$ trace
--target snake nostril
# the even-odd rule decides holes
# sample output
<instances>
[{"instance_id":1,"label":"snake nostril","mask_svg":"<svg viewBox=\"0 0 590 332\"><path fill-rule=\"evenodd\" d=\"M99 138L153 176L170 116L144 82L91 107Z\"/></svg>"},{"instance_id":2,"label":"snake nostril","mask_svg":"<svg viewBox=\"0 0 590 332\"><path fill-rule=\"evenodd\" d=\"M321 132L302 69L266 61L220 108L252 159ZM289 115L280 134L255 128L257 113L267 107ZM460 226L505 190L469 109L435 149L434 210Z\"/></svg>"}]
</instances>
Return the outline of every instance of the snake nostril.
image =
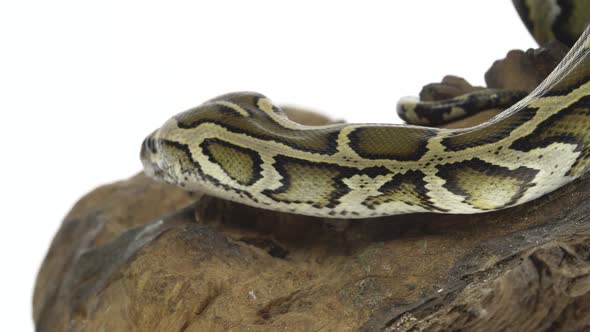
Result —
<instances>
[{"instance_id":1,"label":"snake nostril","mask_svg":"<svg viewBox=\"0 0 590 332\"><path fill-rule=\"evenodd\" d=\"M142 159L150 158L149 157L150 154L155 154L158 152L157 151L154 140L150 137L148 137L143 141L140 155Z\"/></svg>"},{"instance_id":2,"label":"snake nostril","mask_svg":"<svg viewBox=\"0 0 590 332\"><path fill-rule=\"evenodd\" d=\"M150 137L148 137L144 142L144 146L153 154L157 153L157 150L155 144L154 139Z\"/></svg>"}]
</instances>

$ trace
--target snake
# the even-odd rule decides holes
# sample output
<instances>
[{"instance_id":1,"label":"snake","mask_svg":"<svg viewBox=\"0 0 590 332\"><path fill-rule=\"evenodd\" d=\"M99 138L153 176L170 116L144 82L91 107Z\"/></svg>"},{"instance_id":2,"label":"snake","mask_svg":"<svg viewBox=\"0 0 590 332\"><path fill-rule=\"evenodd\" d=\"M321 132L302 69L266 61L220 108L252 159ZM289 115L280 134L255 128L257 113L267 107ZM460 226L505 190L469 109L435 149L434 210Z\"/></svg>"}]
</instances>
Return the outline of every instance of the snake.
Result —
<instances>
[{"instance_id":1,"label":"snake","mask_svg":"<svg viewBox=\"0 0 590 332\"><path fill-rule=\"evenodd\" d=\"M238 92L222 95L172 117L143 140L140 156L145 174L157 180L173 184L189 191L199 192L258 208L325 218L368 218L411 213L435 213L472 214L505 209L525 203L547 194L582 176L590 167L590 28L584 28L590 20L590 1L515 0L514 4L532 35L542 45L553 39L572 46L566 56L538 87L524 96L497 91L431 103L426 108L439 110L433 121L457 107L505 105L513 97L519 100L492 119L470 128L446 129L414 124L364 124L340 123L321 126L307 126L290 121L284 111L264 95L254 92ZM423 104L415 104L414 110L426 109Z\"/></svg>"}]
</instances>

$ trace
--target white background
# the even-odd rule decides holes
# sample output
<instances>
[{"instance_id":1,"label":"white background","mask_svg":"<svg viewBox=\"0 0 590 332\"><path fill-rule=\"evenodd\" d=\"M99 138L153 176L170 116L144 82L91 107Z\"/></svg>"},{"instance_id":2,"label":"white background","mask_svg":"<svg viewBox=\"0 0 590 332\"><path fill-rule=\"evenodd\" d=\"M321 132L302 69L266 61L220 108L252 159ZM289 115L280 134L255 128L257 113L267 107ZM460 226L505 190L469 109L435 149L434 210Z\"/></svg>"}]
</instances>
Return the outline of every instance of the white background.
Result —
<instances>
[{"instance_id":1,"label":"white background","mask_svg":"<svg viewBox=\"0 0 590 332\"><path fill-rule=\"evenodd\" d=\"M53 0L49 1L5 1L0 4L0 155L0 204L3 214L0 246L0 307L2 329L8 331L32 331L31 306L32 290L36 273L63 216L78 198L98 185L126 178L140 170L139 147L144 137L172 115L222 93L240 90L251 90L264 93L276 102L305 106L351 122L398 122L394 105L399 97L418 93L422 85L439 80L445 74L458 74L477 84L483 84L483 72L512 48L524 49L536 46L508 1L425 1L261 1L216 1L154 3L143 1L100 1L90 2Z\"/></svg>"}]
</instances>

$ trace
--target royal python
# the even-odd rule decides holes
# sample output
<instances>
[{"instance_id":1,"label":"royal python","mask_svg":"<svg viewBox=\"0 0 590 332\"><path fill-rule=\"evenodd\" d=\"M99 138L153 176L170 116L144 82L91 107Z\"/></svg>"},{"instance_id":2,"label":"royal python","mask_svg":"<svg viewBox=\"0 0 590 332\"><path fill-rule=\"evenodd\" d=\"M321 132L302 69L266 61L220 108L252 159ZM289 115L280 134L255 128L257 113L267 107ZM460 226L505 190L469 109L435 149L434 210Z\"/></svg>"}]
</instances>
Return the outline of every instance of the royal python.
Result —
<instances>
[{"instance_id":1,"label":"royal python","mask_svg":"<svg viewBox=\"0 0 590 332\"><path fill-rule=\"evenodd\" d=\"M525 203L548 193L579 177L590 168L590 29L582 30L590 15L590 2L550 0L543 1L514 1L528 28L541 44L556 38L566 43L573 40L573 33L581 36L564 59L539 87L496 117L475 127L464 129L442 129L409 125L381 124L337 124L325 126L304 126L290 121L281 109L261 94L246 92L226 94L175 116L146 138L142 144L141 157L146 175L180 186L188 191L197 191L256 207L313 216L340 218L363 218L420 212L453 213L476 213L497 210ZM452 103L494 103L482 94L428 107L443 109Z\"/></svg>"}]
</instances>

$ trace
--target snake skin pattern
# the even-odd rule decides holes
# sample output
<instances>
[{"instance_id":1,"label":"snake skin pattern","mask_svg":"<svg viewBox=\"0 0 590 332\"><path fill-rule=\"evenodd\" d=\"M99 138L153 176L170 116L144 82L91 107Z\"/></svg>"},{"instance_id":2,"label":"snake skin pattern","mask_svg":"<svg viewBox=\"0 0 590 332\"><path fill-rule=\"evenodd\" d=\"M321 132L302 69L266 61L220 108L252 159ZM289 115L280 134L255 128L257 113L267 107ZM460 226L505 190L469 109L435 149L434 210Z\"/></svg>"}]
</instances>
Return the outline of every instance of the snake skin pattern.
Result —
<instances>
[{"instance_id":1,"label":"snake skin pattern","mask_svg":"<svg viewBox=\"0 0 590 332\"><path fill-rule=\"evenodd\" d=\"M524 203L546 194L581 176L590 166L590 30L585 30L565 58L540 86L516 104L489 121L475 127L464 129L442 129L405 125L383 124L338 124L326 126L303 126L288 120L283 111L262 94L245 92L223 95L175 116L145 139L141 152L145 173L154 178L178 185L190 191L198 191L256 207L313 216L340 218L364 218L416 212L457 213L477 213L501 209Z\"/></svg>"},{"instance_id":2,"label":"snake skin pattern","mask_svg":"<svg viewBox=\"0 0 590 332\"><path fill-rule=\"evenodd\" d=\"M513 3L519 15L529 31L535 39L540 45L544 45L554 40L557 40L571 47L576 42L590 20L590 1L584 0L513 0Z\"/></svg>"}]
</instances>

